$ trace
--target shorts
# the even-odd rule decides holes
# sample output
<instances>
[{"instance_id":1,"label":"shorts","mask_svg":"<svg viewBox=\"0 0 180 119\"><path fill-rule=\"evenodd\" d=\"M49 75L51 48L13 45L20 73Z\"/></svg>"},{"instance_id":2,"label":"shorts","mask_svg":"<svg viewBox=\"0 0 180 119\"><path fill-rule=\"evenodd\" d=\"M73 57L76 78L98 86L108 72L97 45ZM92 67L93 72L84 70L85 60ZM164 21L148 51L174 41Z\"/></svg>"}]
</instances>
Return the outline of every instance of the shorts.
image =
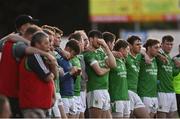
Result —
<instances>
[{"instance_id":1,"label":"shorts","mask_svg":"<svg viewBox=\"0 0 180 119\"><path fill-rule=\"evenodd\" d=\"M59 105L63 105L63 104L60 93L56 93L56 100L54 106L52 108L53 117L61 117L61 114L59 109Z\"/></svg>"},{"instance_id":2,"label":"shorts","mask_svg":"<svg viewBox=\"0 0 180 119\"><path fill-rule=\"evenodd\" d=\"M110 97L108 92L105 88L104 90L97 90L91 91L87 93L87 100L88 108L94 107L97 108L101 109L105 111L106 111L110 109Z\"/></svg>"},{"instance_id":3,"label":"shorts","mask_svg":"<svg viewBox=\"0 0 180 119\"><path fill-rule=\"evenodd\" d=\"M148 113L157 113L158 107L158 101L157 97L142 97L142 100L148 111Z\"/></svg>"},{"instance_id":4,"label":"shorts","mask_svg":"<svg viewBox=\"0 0 180 119\"><path fill-rule=\"evenodd\" d=\"M73 97L74 99L75 104L77 111L78 116L79 115L81 110L81 105L82 101L81 103L81 97L79 96L75 96Z\"/></svg>"},{"instance_id":5,"label":"shorts","mask_svg":"<svg viewBox=\"0 0 180 119\"><path fill-rule=\"evenodd\" d=\"M126 117L126 118L130 117L130 111L131 113L130 108L130 101L126 100L128 101L116 101L111 103L112 115L114 117Z\"/></svg>"},{"instance_id":6,"label":"shorts","mask_svg":"<svg viewBox=\"0 0 180 119\"><path fill-rule=\"evenodd\" d=\"M145 106L140 98L135 92L128 90L128 93L130 101L130 109L133 110L137 108L145 107Z\"/></svg>"},{"instance_id":7,"label":"shorts","mask_svg":"<svg viewBox=\"0 0 180 119\"><path fill-rule=\"evenodd\" d=\"M159 106L158 111L163 112L170 113L168 112L173 112L177 111L177 104L176 97L175 93L167 93L159 92L158 95L158 100Z\"/></svg>"},{"instance_id":8,"label":"shorts","mask_svg":"<svg viewBox=\"0 0 180 119\"><path fill-rule=\"evenodd\" d=\"M75 102L73 97L69 98L62 98L63 105L65 113L67 114L67 113L71 115L76 115L77 114L77 110Z\"/></svg>"},{"instance_id":9,"label":"shorts","mask_svg":"<svg viewBox=\"0 0 180 119\"><path fill-rule=\"evenodd\" d=\"M12 113L12 118L19 118L23 117L22 112L21 114L21 110L19 106L19 102L18 98L7 97L9 101Z\"/></svg>"},{"instance_id":10,"label":"shorts","mask_svg":"<svg viewBox=\"0 0 180 119\"><path fill-rule=\"evenodd\" d=\"M80 92L81 104L81 108L80 112L84 113L86 109L86 91L82 91Z\"/></svg>"}]
</instances>

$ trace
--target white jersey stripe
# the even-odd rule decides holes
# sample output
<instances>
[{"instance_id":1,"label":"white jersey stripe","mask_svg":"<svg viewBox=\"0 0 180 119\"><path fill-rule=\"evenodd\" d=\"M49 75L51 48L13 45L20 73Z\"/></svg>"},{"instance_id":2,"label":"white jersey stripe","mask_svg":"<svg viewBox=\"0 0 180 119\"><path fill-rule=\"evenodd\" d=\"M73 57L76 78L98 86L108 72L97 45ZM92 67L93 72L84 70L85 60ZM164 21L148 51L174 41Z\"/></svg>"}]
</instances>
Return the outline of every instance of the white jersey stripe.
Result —
<instances>
[{"instance_id":1,"label":"white jersey stripe","mask_svg":"<svg viewBox=\"0 0 180 119\"><path fill-rule=\"evenodd\" d=\"M45 65L40 55L38 54L34 54L35 57L37 61L41 68L44 72L46 74L50 72Z\"/></svg>"}]
</instances>

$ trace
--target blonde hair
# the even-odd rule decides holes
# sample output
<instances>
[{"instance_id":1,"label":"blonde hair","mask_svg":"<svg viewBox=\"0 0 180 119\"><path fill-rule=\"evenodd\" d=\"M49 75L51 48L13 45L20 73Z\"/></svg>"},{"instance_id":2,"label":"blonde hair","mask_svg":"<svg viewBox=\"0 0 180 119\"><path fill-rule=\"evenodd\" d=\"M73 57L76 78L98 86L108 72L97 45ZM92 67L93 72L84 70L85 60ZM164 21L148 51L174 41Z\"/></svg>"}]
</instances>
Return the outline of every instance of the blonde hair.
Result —
<instances>
[{"instance_id":1,"label":"blonde hair","mask_svg":"<svg viewBox=\"0 0 180 119\"><path fill-rule=\"evenodd\" d=\"M63 35L63 31L60 29L56 27L53 27L55 31L55 34L59 34L61 37Z\"/></svg>"},{"instance_id":2,"label":"blonde hair","mask_svg":"<svg viewBox=\"0 0 180 119\"><path fill-rule=\"evenodd\" d=\"M54 33L55 35L55 31L54 27L48 25L44 25L40 27L44 30L45 29L46 29Z\"/></svg>"}]
</instances>

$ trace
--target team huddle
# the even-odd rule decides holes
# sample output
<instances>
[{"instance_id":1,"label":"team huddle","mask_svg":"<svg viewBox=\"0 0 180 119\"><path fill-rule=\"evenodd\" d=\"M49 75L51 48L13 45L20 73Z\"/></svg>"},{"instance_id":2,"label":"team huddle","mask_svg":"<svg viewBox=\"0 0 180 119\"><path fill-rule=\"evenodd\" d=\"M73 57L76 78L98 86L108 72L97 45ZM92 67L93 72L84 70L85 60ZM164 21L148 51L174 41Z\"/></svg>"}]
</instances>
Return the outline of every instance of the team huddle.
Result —
<instances>
[{"instance_id":1,"label":"team huddle","mask_svg":"<svg viewBox=\"0 0 180 119\"><path fill-rule=\"evenodd\" d=\"M26 15L21 15L16 20L16 28L18 33L13 33L8 35L0 40L0 50L2 54L0 62L0 95L6 96L10 104L10 109L11 117L40 118L50 117L55 118L83 118L87 117L94 118L128 118L132 117L141 118L154 118L158 117L163 118L177 117L177 105L176 96L172 81L173 81L173 77L178 75L180 71L180 62L179 57L171 58L169 54L173 46L173 37L169 35L163 36L161 42L156 39L148 39L142 47L142 45L140 37L133 35L126 39L117 39L113 33L109 32L103 32L96 30L92 30L86 35L85 31L81 30L77 30L70 34L63 50L60 46L61 38L63 35L63 31L56 27L47 25L39 26L34 25L34 19ZM85 111L88 112L85 117Z\"/></svg>"}]
</instances>

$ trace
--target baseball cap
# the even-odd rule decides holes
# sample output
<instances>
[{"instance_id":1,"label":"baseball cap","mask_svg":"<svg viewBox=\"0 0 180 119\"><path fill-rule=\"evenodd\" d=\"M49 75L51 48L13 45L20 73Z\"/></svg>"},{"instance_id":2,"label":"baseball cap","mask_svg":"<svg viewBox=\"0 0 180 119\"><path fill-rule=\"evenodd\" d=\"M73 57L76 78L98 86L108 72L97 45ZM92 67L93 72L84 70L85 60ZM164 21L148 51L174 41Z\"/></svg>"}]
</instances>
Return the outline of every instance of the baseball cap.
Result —
<instances>
[{"instance_id":1,"label":"baseball cap","mask_svg":"<svg viewBox=\"0 0 180 119\"><path fill-rule=\"evenodd\" d=\"M15 28L17 29L21 27L23 25L27 23L31 23L35 24L40 20L36 19L32 19L34 18L29 15L21 15L17 17L15 21Z\"/></svg>"}]
</instances>

